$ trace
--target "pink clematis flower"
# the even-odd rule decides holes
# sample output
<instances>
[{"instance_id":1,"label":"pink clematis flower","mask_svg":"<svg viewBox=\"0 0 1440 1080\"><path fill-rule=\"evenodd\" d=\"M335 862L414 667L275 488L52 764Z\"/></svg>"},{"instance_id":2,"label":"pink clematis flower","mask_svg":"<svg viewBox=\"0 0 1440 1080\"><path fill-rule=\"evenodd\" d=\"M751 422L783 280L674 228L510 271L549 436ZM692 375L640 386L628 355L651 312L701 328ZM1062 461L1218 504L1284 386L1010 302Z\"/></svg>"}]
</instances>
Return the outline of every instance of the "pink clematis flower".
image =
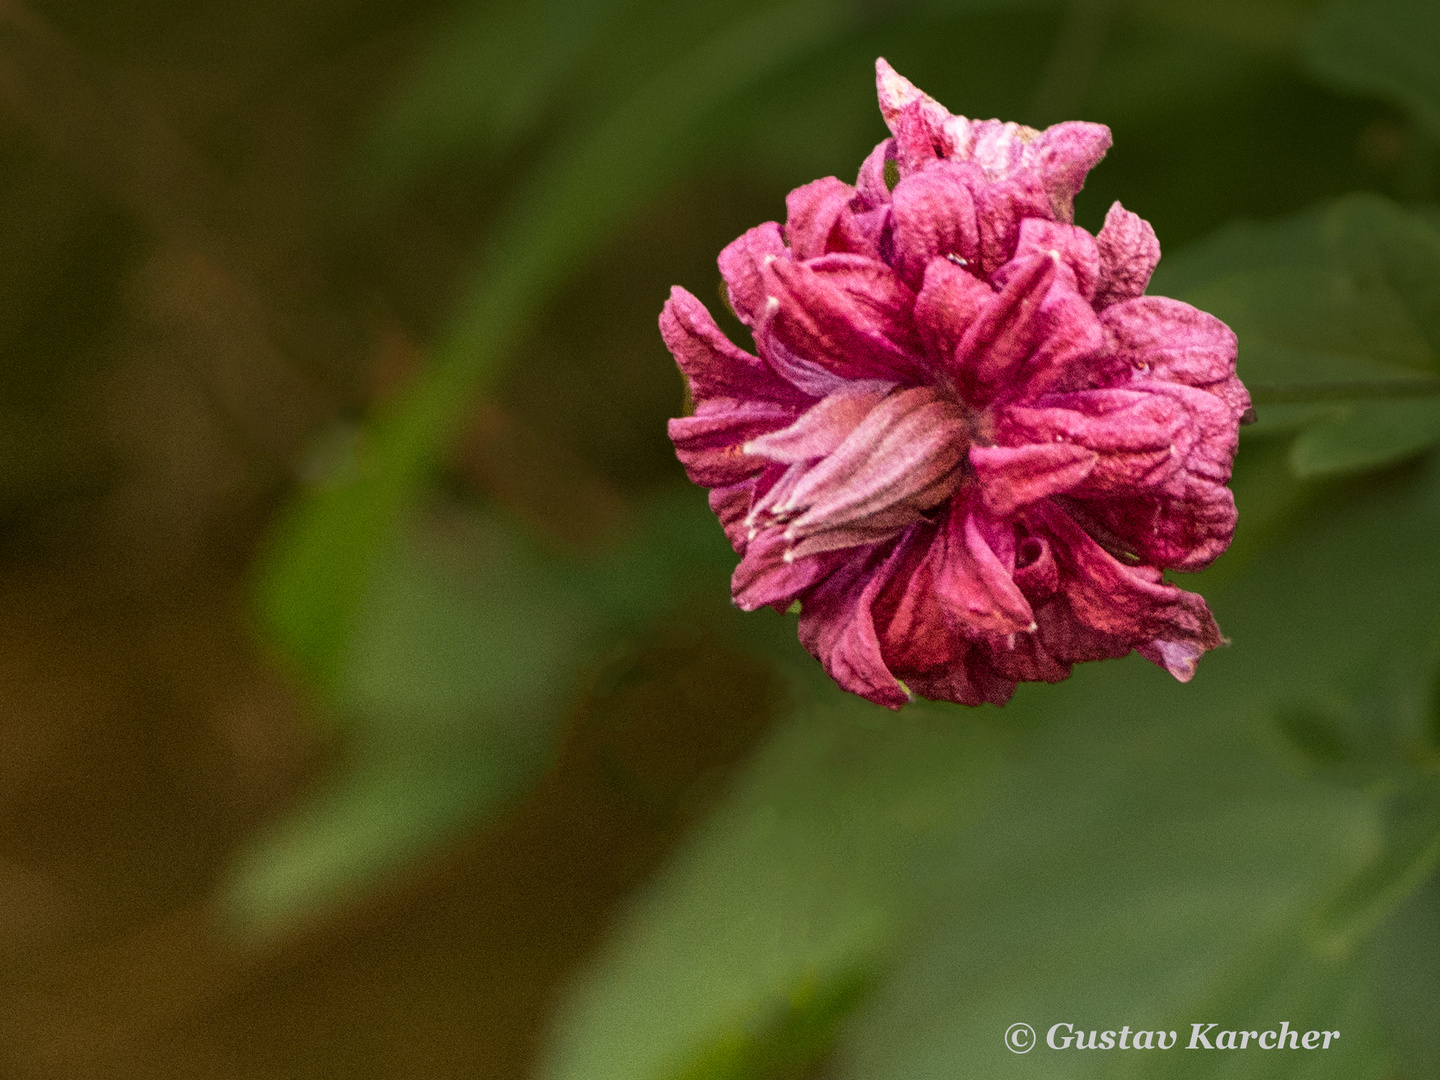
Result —
<instances>
[{"instance_id":1,"label":"pink clematis flower","mask_svg":"<svg viewBox=\"0 0 1440 1080\"><path fill-rule=\"evenodd\" d=\"M1072 198L1111 142L1107 127L1069 122L1045 130L953 116L880 60L877 64L880 108L892 133L863 163L855 186L827 177L789 193L786 225L763 223L729 245L718 259L732 308L754 334L758 357L731 344L696 297L675 287L659 321L664 338L690 383L696 413L670 422L670 435L692 480L711 489L710 502L741 559L732 581L734 601L743 609L800 607L800 639L843 688L896 709L914 694L967 704L1007 702L1019 680L1064 680L1076 662L1140 653L1186 682L1201 656L1223 640L1203 599L1164 581L1164 569L1199 570L1229 546L1237 515L1227 483L1248 396L1235 374L1236 338L1222 322L1179 301L1142 295L1160 254L1151 226L1116 203L1097 237L1072 224Z\"/></svg>"}]
</instances>

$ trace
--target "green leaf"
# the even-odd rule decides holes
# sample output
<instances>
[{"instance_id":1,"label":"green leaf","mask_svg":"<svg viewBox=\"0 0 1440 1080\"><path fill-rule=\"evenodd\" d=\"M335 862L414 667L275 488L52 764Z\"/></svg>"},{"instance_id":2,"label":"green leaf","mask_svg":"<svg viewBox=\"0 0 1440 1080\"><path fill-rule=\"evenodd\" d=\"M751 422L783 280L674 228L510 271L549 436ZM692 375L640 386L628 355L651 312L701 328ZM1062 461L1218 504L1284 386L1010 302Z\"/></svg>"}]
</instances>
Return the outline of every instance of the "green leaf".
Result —
<instances>
[{"instance_id":1,"label":"green leaf","mask_svg":"<svg viewBox=\"0 0 1440 1080\"><path fill-rule=\"evenodd\" d=\"M1407 898L1382 931L1375 972L1381 1013L1402 1074L1409 1080L1440 1075L1440 875L1436 875Z\"/></svg>"},{"instance_id":2,"label":"green leaf","mask_svg":"<svg viewBox=\"0 0 1440 1080\"><path fill-rule=\"evenodd\" d=\"M545 157L498 218L497 230L488 237L452 326L432 355L429 368L408 394L372 419L358 445L355 480L309 492L283 516L267 556L260 561L256 594L261 621L271 636L323 686L332 686L346 653L361 597L395 526L475 396L494 378L506 349L564 279L624 217L659 192L694 147L689 135L714 106L852 27L854 15L840 0L789 0L732 23L685 55L655 60L658 73L599 123L575 130Z\"/></svg>"},{"instance_id":3,"label":"green leaf","mask_svg":"<svg viewBox=\"0 0 1440 1080\"><path fill-rule=\"evenodd\" d=\"M1435 59L1440 53L1440 8L1428 0L1338 0L1327 5L1316 19L1306 49L1306 61L1319 78L1343 89L1376 95L1405 109L1440 138L1440 68Z\"/></svg>"},{"instance_id":4,"label":"green leaf","mask_svg":"<svg viewBox=\"0 0 1440 1080\"><path fill-rule=\"evenodd\" d=\"M1303 477L1372 470L1413 456L1440 442L1440 235L1429 221L1376 196L1350 196L1273 225L1236 224L1163 266L1152 291L1176 296L1219 316L1235 330L1240 341L1239 372L1254 398L1260 423L1255 430L1297 428L1301 430L1291 449L1291 467Z\"/></svg>"},{"instance_id":5,"label":"green leaf","mask_svg":"<svg viewBox=\"0 0 1440 1080\"><path fill-rule=\"evenodd\" d=\"M698 490L653 500L625 539L595 558L560 558L494 514L451 512L414 518L400 543L384 552L360 607L349 649L335 681L332 705L346 722L349 744L340 768L289 815L252 842L233 867L224 891L225 905L245 931L263 934L363 890L454 833L510 803L551 760L566 705L578 690L580 673L619 636L646 625L699 587L716 600L729 596L723 582L735 558Z\"/></svg>"},{"instance_id":6,"label":"green leaf","mask_svg":"<svg viewBox=\"0 0 1440 1080\"><path fill-rule=\"evenodd\" d=\"M797 987L814 986L829 992L873 979L902 929L909 863L937 829L953 828L973 814L1005 740L979 722L917 709L895 721L856 699L807 711L776 732L738 788L632 912L563 1011L558 1037L543 1075L557 1079L640 1080L699 1075L734 1042L737 1030L779 1031L772 1017L786 1015Z\"/></svg>"},{"instance_id":7,"label":"green leaf","mask_svg":"<svg viewBox=\"0 0 1440 1080\"><path fill-rule=\"evenodd\" d=\"M1003 712L918 705L893 716L854 700L802 714L778 730L724 805L629 911L561 1011L544 1077L655 1080L683 1076L748 1018L774 1016L804 978L832 985L846 972L867 971L874 987L840 1027L826 1075L904 1080L956 1075L1014 1076L1383 1076L1388 1060L1368 974L1370 931L1413 887L1432 857L1426 813L1400 812L1392 794L1409 783L1417 763L1387 758L1392 740L1377 739L1379 785L1335 784L1279 735L1281 720L1308 701L1338 701L1371 728L1419 732L1433 712L1434 648L1440 628L1440 465L1326 510L1288 542L1253 553L1242 572L1216 583L1210 600L1233 645L1206 658L1194 683L1182 686L1140 659L1083 666L1062 686L1023 686ZM1027 1021L1041 1034L1062 1020L1089 1029L1189 1031L1194 1021L1247 1030L1275 1029L1283 1019L1301 1030L1343 1031L1326 1056L1145 1055L1012 1054L1002 1041L1010 1024Z\"/></svg>"}]
</instances>

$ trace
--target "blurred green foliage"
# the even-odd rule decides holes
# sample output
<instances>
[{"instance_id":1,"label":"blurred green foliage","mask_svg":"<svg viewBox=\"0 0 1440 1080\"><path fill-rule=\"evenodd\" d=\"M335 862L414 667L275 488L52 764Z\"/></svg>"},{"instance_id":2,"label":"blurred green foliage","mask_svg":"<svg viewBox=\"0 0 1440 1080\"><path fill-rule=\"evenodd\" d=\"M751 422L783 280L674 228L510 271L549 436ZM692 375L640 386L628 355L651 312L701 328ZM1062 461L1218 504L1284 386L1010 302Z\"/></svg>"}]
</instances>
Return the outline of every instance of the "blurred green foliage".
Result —
<instances>
[{"instance_id":1,"label":"blurred green foliage","mask_svg":"<svg viewBox=\"0 0 1440 1080\"><path fill-rule=\"evenodd\" d=\"M449 168L473 169L493 199L463 284L415 382L366 420L351 463L291 505L257 574L256 597L266 632L306 671L348 730L347 768L245 852L228 887L232 911L262 932L358 888L521 793L548 761L564 717L602 654L667 614L721 628L791 675L793 705L720 802L628 910L559 1010L541 1073L559 1080L778 1077L823 1064L829 1076L907 1079L961 1075L1421 1077L1438 1074L1436 871L1440 839L1440 213L1434 206L1440 115L1435 6L1418 2L851 3L811 0L737 5L559 0L463 6L443 19L360 143L354 197L370 214ZM915 705L896 717L836 693L795 643L791 620L725 613L730 555L697 490L642 492L625 530L580 555L558 553L493 506L476 507L440 484L445 456L476 397L526 385L516 358L527 333L586 268L648 258L701 295L713 294L713 266L659 249L680 216L716 203L717 234L780 213L784 190L830 171L848 177L881 134L869 78L878 53L956 111L1044 123L1055 109L1112 124L1117 145L1076 203L1078 220L1094 229L1113 197L1154 221L1168 254L1152 288L1215 312L1235 327L1261 422L1245 433L1235 481L1242 522L1234 551L1197 581L1233 642L1184 687L1139 660L1087 666L1062 686L1026 686L1002 712ZM1014 1021L1096 1028L1274 1027L1344 1031L1335 1051L1291 1056L1010 1054L1001 1038ZM547 387L531 407L541 418L564 391ZM652 344L654 379L672 378Z\"/></svg>"}]
</instances>

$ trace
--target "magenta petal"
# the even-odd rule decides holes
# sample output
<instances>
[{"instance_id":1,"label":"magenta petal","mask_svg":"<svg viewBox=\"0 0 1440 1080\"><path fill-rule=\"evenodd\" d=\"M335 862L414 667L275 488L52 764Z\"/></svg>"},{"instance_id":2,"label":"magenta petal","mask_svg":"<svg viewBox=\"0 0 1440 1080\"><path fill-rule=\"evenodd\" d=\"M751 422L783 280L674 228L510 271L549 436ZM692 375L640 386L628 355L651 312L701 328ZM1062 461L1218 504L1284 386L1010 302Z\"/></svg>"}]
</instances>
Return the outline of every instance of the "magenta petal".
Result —
<instances>
[{"instance_id":1,"label":"magenta petal","mask_svg":"<svg viewBox=\"0 0 1440 1080\"><path fill-rule=\"evenodd\" d=\"M1126 210L1116 201L1109 210L1103 227L1095 239L1100 258L1100 283L1092 299L1097 309L1142 295L1160 258L1160 247L1153 228L1139 216Z\"/></svg>"},{"instance_id":2,"label":"magenta petal","mask_svg":"<svg viewBox=\"0 0 1440 1080\"><path fill-rule=\"evenodd\" d=\"M763 316L766 293L761 274L761 268L767 258L789 257L778 222L767 222L749 230L722 250L718 262L730 304L736 315L745 325L754 328Z\"/></svg>"},{"instance_id":3,"label":"magenta petal","mask_svg":"<svg viewBox=\"0 0 1440 1080\"><path fill-rule=\"evenodd\" d=\"M1059 273L1059 258L1046 254L1020 259L1005 285L966 332L956 352L956 365L971 394L981 400L1027 398L1055 389L1072 380L1083 381L1105 346L1105 336L1093 311Z\"/></svg>"},{"instance_id":4,"label":"magenta petal","mask_svg":"<svg viewBox=\"0 0 1440 1080\"><path fill-rule=\"evenodd\" d=\"M957 498L898 596L887 597L887 606L892 609L886 631L886 655L902 668L928 669L946 661L960 639L1027 631L1033 622L1032 608L1013 581L1012 568L1003 563L982 533L981 523L967 501Z\"/></svg>"},{"instance_id":5,"label":"magenta petal","mask_svg":"<svg viewBox=\"0 0 1440 1080\"><path fill-rule=\"evenodd\" d=\"M935 257L951 257L966 266L979 258L979 230L974 199L967 181L968 177L959 167L941 162L904 178L896 185L892 196L896 265L903 279L912 288L919 288L927 266Z\"/></svg>"},{"instance_id":6,"label":"magenta petal","mask_svg":"<svg viewBox=\"0 0 1440 1080\"><path fill-rule=\"evenodd\" d=\"M956 350L956 364L971 389L972 400L987 400L992 396L994 387L1009 382L1015 369L1026 362L1046 335L1046 327L1040 315L1041 304L1055 281L1057 262L1048 256L1034 256L1021 263L1002 290L987 303L965 333Z\"/></svg>"},{"instance_id":7,"label":"magenta petal","mask_svg":"<svg viewBox=\"0 0 1440 1080\"><path fill-rule=\"evenodd\" d=\"M1161 641L1203 651L1217 647L1223 640L1202 597L1163 582L1159 571L1145 566L1125 566L1103 549L1064 512L1052 507L1040 518L1051 535L1060 572L1060 587L1080 623L1100 633L1139 644Z\"/></svg>"},{"instance_id":8,"label":"magenta petal","mask_svg":"<svg viewBox=\"0 0 1440 1080\"><path fill-rule=\"evenodd\" d=\"M1098 454L1096 466L1075 490L1084 496L1131 495L1157 485L1180 468L1194 449L1195 435L1191 422L1192 413L1169 396L1132 384L1132 388L1086 391L1045 397L1043 407L1012 406L1000 411L996 427L998 440L1007 445L1041 443L1078 445Z\"/></svg>"},{"instance_id":9,"label":"magenta petal","mask_svg":"<svg viewBox=\"0 0 1440 1080\"><path fill-rule=\"evenodd\" d=\"M890 189L886 182L885 165L895 163L897 151L895 142L892 137L878 144L862 164L857 177L856 186L860 211L869 211L888 204L890 200Z\"/></svg>"},{"instance_id":10,"label":"magenta petal","mask_svg":"<svg viewBox=\"0 0 1440 1080\"><path fill-rule=\"evenodd\" d=\"M886 549L867 553L864 558L858 550L843 565L811 589L803 598L799 629L800 641L843 689L895 710L910 700L882 657L872 610L876 597L889 579L904 548L898 545L886 556Z\"/></svg>"},{"instance_id":11,"label":"magenta petal","mask_svg":"<svg viewBox=\"0 0 1440 1080\"><path fill-rule=\"evenodd\" d=\"M833 572L837 566L849 559L858 557L856 551L832 552L800 559L786 559L791 546L778 528L772 527L755 534L747 543L743 557L732 576L732 596L737 606L749 612L769 605L785 611L802 591Z\"/></svg>"},{"instance_id":12,"label":"magenta petal","mask_svg":"<svg viewBox=\"0 0 1440 1080\"><path fill-rule=\"evenodd\" d=\"M735 483L759 473L766 463L763 458L747 455L742 448L747 441L789 425L798 414L796 409L762 401L727 403L728 407L703 409L692 416L669 420L669 434L676 447L677 454L692 480L707 487Z\"/></svg>"},{"instance_id":13,"label":"magenta petal","mask_svg":"<svg viewBox=\"0 0 1440 1080\"><path fill-rule=\"evenodd\" d=\"M1111 131L1103 125L1072 121L1054 125L1047 129L1037 141L1034 153L1035 167L1044 178L1044 186L1056 216L1062 223L1073 220L1073 197L1082 187L1087 174L1106 154L1112 143Z\"/></svg>"},{"instance_id":14,"label":"magenta petal","mask_svg":"<svg viewBox=\"0 0 1440 1080\"><path fill-rule=\"evenodd\" d=\"M786 199L787 215L785 234L793 258L799 260L812 259L833 251L830 242L841 216L850 214L850 205L856 195L856 189L834 177L826 177L791 191Z\"/></svg>"},{"instance_id":15,"label":"magenta petal","mask_svg":"<svg viewBox=\"0 0 1440 1080\"><path fill-rule=\"evenodd\" d=\"M1094 295L1100 273L1100 256L1095 239L1086 231L1076 226L1030 218L1021 223L1014 258L1020 260L1030 255L1054 253L1071 272L1075 289L1080 295L1088 300Z\"/></svg>"},{"instance_id":16,"label":"magenta petal","mask_svg":"<svg viewBox=\"0 0 1440 1080\"><path fill-rule=\"evenodd\" d=\"M660 322L662 337L688 380L692 395L697 402L712 398L763 398L782 403L798 405L813 400L776 375L769 365L732 344L720 330L702 303L685 289L676 286L662 311Z\"/></svg>"},{"instance_id":17,"label":"magenta petal","mask_svg":"<svg viewBox=\"0 0 1440 1080\"><path fill-rule=\"evenodd\" d=\"M1027 220L1052 218L1052 212L1048 198L1037 177L1027 172L1015 177L975 187L980 246L980 267L982 274L991 275L1014 257L1022 225Z\"/></svg>"},{"instance_id":18,"label":"magenta petal","mask_svg":"<svg viewBox=\"0 0 1440 1080\"><path fill-rule=\"evenodd\" d=\"M1052 391L1088 385L1105 364L1115 365L1103 356L1107 338L1094 312L1072 287L1070 274L1061 272L1059 256L1046 253L1016 260L1003 276L1004 287L967 332L956 352L956 360L966 381L981 398L1001 401L1030 398Z\"/></svg>"},{"instance_id":19,"label":"magenta petal","mask_svg":"<svg viewBox=\"0 0 1440 1080\"><path fill-rule=\"evenodd\" d=\"M1237 419L1251 406L1249 396L1234 373L1237 347L1235 335L1222 321L1183 302L1161 297L1140 297L1108 306L1100 315L1109 350L1144 378L1187 385L1208 391L1224 401Z\"/></svg>"},{"instance_id":20,"label":"magenta petal","mask_svg":"<svg viewBox=\"0 0 1440 1080\"><path fill-rule=\"evenodd\" d=\"M926 268L922 287L916 298L914 313L916 328L928 353L942 370L952 365L956 349L964 335L995 295L994 290L984 281L944 258L935 258Z\"/></svg>"},{"instance_id":21,"label":"magenta petal","mask_svg":"<svg viewBox=\"0 0 1440 1080\"><path fill-rule=\"evenodd\" d=\"M839 254L799 263L774 259L763 270L767 292L767 316L760 332L793 353L847 379L896 379L914 377L925 371L919 345L912 328L914 295L887 265L859 256Z\"/></svg>"},{"instance_id":22,"label":"magenta petal","mask_svg":"<svg viewBox=\"0 0 1440 1080\"><path fill-rule=\"evenodd\" d=\"M748 528L744 520L750 509L756 484L754 476L733 484L717 486L710 490L708 500L710 508L717 516L733 549L738 553L743 553L746 546Z\"/></svg>"},{"instance_id":23,"label":"magenta petal","mask_svg":"<svg viewBox=\"0 0 1440 1080\"><path fill-rule=\"evenodd\" d=\"M1083 481L1095 467L1098 457L1095 452L1074 444L1052 442L1018 447L971 447L970 460L981 486L985 507L993 514L1006 517L1019 508L1039 499L1070 491Z\"/></svg>"},{"instance_id":24,"label":"magenta petal","mask_svg":"<svg viewBox=\"0 0 1440 1080\"><path fill-rule=\"evenodd\" d=\"M1191 572L1204 569L1229 547L1238 518L1232 492L1222 483L1202 479L1180 471L1154 492L1126 498L1110 498L1089 503L1097 523L1124 542L1125 546L1150 565Z\"/></svg>"}]
</instances>

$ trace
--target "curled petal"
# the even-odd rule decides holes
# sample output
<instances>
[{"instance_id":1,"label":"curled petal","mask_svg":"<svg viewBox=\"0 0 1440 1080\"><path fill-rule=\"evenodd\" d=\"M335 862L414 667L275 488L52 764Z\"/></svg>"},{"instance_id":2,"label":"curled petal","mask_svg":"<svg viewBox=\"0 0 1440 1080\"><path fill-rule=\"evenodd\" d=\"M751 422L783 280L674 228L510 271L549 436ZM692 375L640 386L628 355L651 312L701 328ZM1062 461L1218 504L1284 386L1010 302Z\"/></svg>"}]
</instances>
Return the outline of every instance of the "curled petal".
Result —
<instances>
[{"instance_id":1,"label":"curled petal","mask_svg":"<svg viewBox=\"0 0 1440 1080\"><path fill-rule=\"evenodd\" d=\"M790 257L777 222L767 222L749 230L722 250L718 262L731 307L742 323L752 328L756 327L763 314L766 294L760 271L767 258Z\"/></svg>"},{"instance_id":2,"label":"curled petal","mask_svg":"<svg viewBox=\"0 0 1440 1080\"><path fill-rule=\"evenodd\" d=\"M1095 452L1071 443L1048 442L1017 447L971 447L970 460L979 481L986 509L995 515L1008 516L1021 507L1042 498L1071 491L1093 471L1099 458Z\"/></svg>"},{"instance_id":3,"label":"curled petal","mask_svg":"<svg viewBox=\"0 0 1440 1080\"><path fill-rule=\"evenodd\" d=\"M671 419L668 426L669 434L676 447L677 454L693 482L711 487L733 484L757 475L767 464L764 458L745 454L743 447L750 440L791 425L799 413L795 408L762 401L726 402L713 408L703 407L694 416Z\"/></svg>"},{"instance_id":4,"label":"curled petal","mask_svg":"<svg viewBox=\"0 0 1440 1080\"><path fill-rule=\"evenodd\" d=\"M760 332L790 352L846 379L875 380L914 378L925 372L920 347L912 329L914 295L887 265L855 255L831 255L801 263L777 259L766 264L762 271L767 293L767 313Z\"/></svg>"},{"instance_id":5,"label":"curled petal","mask_svg":"<svg viewBox=\"0 0 1440 1080\"><path fill-rule=\"evenodd\" d=\"M1095 239L1100 258L1100 282L1092 299L1096 309L1143 295L1161 254L1158 240L1151 225L1137 215L1125 210L1117 200L1108 211L1104 225Z\"/></svg>"},{"instance_id":6,"label":"curled petal","mask_svg":"<svg viewBox=\"0 0 1440 1080\"><path fill-rule=\"evenodd\" d=\"M1234 333L1220 320L1185 303L1167 298L1146 296L1115 303L1099 313L1110 353L1127 363L1139 377L1162 382L1178 383L1208 391L1223 400L1238 420L1250 406L1249 396L1235 374L1237 343Z\"/></svg>"},{"instance_id":7,"label":"curled petal","mask_svg":"<svg viewBox=\"0 0 1440 1080\"><path fill-rule=\"evenodd\" d=\"M803 597L799 629L800 641L822 664L828 674L844 689L892 709L898 709L910 699L883 659L872 610L877 596L890 577L904 547L889 544L883 548L853 553L838 569L816 585Z\"/></svg>"},{"instance_id":8,"label":"curled petal","mask_svg":"<svg viewBox=\"0 0 1440 1080\"><path fill-rule=\"evenodd\" d=\"M713 398L764 399L789 405L800 405L813 400L777 375L770 366L731 343L720 330L702 303L685 289L675 286L662 311L660 322L662 337L689 382L692 395L698 403Z\"/></svg>"},{"instance_id":9,"label":"curled petal","mask_svg":"<svg viewBox=\"0 0 1440 1080\"><path fill-rule=\"evenodd\" d=\"M1059 587L1079 622L1095 632L1138 644L1166 642L1172 655L1177 645L1200 654L1223 643L1219 631L1203 598L1163 582L1159 569L1143 566L1126 566L1109 554L1061 509L1045 504L1037 504L1036 519L1050 535L1059 572ZM1172 674L1183 675L1184 669L1171 668Z\"/></svg>"},{"instance_id":10,"label":"curled petal","mask_svg":"<svg viewBox=\"0 0 1440 1080\"><path fill-rule=\"evenodd\" d=\"M1027 535L1017 543L1014 581L1023 594L1033 603L1054 594L1058 585L1058 571L1049 542L1044 536L1033 536Z\"/></svg>"},{"instance_id":11,"label":"curled petal","mask_svg":"<svg viewBox=\"0 0 1440 1080\"><path fill-rule=\"evenodd\" d=\"M834 177L826 177L791 191L786 197L787 217L785 233L792 257L798 260L812 259L836 250L831 241L841 217L850 214L850 205L856 195L856 189Z\"/></svg>"},{"instance_id":12,"label":"curled petal","mask_svg":"<svg viewBox=\"0 0 1440 1080\"><path fill-rule=\"evenodd\" d=\"M1044 131L1035 145L1034 166L1043 178L1043 185L1058 220L1069 223L1073 218L1073 198L1082 187L1087 174L1105 155L1112 144L1112 136L1108 127L1099 124L1070 121L1051 126Z\"/></svg>"},{"instance_id":13,"label":"curled petal","mask_svg":"<svg viewBox=\"0 0 1440 1080\"><path fill-rule=\"evenodd\" d=\"M979 225L967 175L960 167L942 162L911 175L897 183L892 196L896 267L909 287L918 288L929 263L937 257L949 257L964 266L978 261L980 245Z\"/></svg>"},{"instance_id":14,"label":"curled petal","mask_svg":"<svg viewBox=\"0 0 1440 1080\"><path fill-rule=\"evenodd\" d=\"M890 186L887 182L886 167L895 165L897 152L895 140L891 138L879 143L862 164L856 181L858 210L863 212L887 205L890 200Z\"/></svg>"},{"instance_id":15,"label":"curled petal","mask_svg":"<svg viewBox=\"0 0 1440 1080\"><path fill-rule=\"evenodd\" d=\"M1100 273L1100 255L1095 238L1079 227L1030 217L1021 222L1014 258L1020 260L1030 255L1054 253L1071 273L1073 286L1080 295L1088 300L1094 296Z\"/></svg>"},{"instance_id":16,"label":"curled petal","mask_svg":"<svg viewBox=\"0 0 1440 1080\"><path fill-rule=\"evenodd\" d=\"M938 369L952 367L956 350L964 335L995 295L990 285L946 258L934 258L926 267L922 286L916 298L914 316L917 331L926 350Z\"/></svg>"}]
</instances>

